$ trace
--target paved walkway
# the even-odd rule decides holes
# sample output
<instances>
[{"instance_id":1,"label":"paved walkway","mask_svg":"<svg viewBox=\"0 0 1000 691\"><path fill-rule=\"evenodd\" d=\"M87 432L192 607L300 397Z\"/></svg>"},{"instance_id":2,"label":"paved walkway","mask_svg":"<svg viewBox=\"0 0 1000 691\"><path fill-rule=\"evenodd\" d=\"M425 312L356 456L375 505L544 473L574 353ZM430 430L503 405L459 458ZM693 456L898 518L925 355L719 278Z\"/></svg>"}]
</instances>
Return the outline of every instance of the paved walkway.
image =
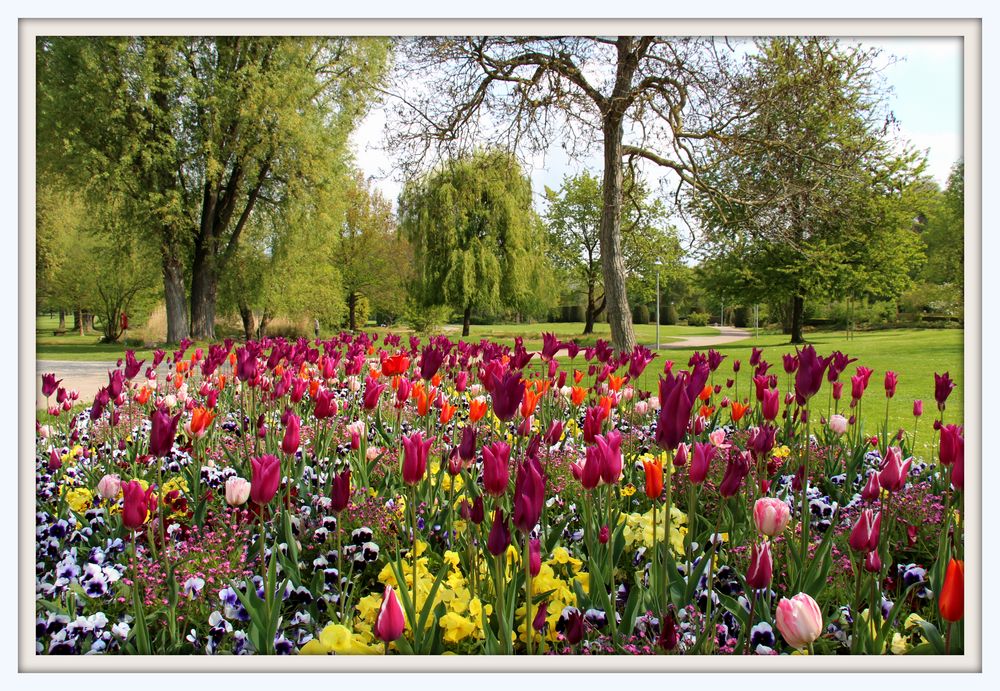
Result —
<instances>
[{"instance_id":1,"label":"paved walkway","mask_svg":"<svg viewBox=\"0 0 1000 691\"><path fill-rule=\"evenodd\" d=\"M741 329L730 327L712 327L718 329L719 333L716 335L692 337L664 344L661 344L661 349L676 349L709 348L719 345L740 341L751 337L751 332Z\"/></svg>"}]
</instances>

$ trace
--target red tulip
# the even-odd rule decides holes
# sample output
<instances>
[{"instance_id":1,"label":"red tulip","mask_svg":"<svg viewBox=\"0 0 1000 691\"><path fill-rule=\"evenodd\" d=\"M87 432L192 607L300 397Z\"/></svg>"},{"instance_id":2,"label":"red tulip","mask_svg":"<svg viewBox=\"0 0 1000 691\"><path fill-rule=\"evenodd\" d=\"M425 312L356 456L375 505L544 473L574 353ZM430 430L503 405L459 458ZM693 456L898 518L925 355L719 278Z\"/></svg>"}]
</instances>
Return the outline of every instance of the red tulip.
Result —
<instances>
[{"instance_id":1,"label":"red tulip","mask_svg":"<svg viewBox=\"0 0 1000 691\"><path fill-rule=\"evenodd\" d=\"M954 622L961 620L964 615L964 561L952 558L948 565L938 601L939 612L945 621Z\"/></svg>"}]
</instances>

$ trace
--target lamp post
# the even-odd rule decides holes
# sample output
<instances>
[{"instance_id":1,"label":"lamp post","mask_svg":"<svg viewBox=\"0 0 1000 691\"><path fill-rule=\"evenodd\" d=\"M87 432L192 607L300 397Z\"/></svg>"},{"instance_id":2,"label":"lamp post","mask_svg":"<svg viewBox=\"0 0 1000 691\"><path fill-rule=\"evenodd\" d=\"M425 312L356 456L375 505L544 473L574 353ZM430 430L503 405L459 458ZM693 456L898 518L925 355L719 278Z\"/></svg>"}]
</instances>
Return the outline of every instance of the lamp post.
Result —
<instances>
[{"instance_id":1,"label":"lamp post","mask_svg":"<svg viewBox=\"0 0 1000 691\"><path fill-rule=\"evenodd\" d=\"M660 300L661 302L660 290L659 269L662 264L660 260L655 260L656 272L656 350L660 350Z\"/></svg>"}]
</instances>

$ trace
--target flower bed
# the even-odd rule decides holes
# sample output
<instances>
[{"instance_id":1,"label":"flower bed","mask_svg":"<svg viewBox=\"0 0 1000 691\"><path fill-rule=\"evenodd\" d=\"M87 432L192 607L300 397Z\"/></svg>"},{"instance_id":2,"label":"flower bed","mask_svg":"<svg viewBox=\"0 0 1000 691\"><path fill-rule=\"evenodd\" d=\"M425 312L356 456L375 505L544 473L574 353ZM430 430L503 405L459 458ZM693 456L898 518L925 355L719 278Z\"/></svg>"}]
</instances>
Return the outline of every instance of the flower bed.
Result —
<instances>
[{"instance_id":1,"label":"flower bed","mask_svg":"<svg viewBox=\"0 0 1000 691\"><path fill-rule=\"evenodd\" d=\"M964 438L962 427L945 417L951 379L935 375L936 420L922 425L923 403L895 400L896 373L883 373L884 392L868 388L873 372L839 352L823 358L810 346L782 358L787 392L757 350L745 364L710 350L681 365L659 361L645 348L618 355L603 340L587 350L547 335L541 354L484 341L476 343L343 335L329 342L275 339L156 354L150 368L129 353L87 411L72 416L72 398L51 375L42 380L53 421L36 424L36 645L38 653L241 654L954 654L962 652ZM914 405L912 430L887 429L889 406ZM633 386L647 366L662 369L657 392ZM917 435L934 435L932 458L913 458Z\"/></svg>"}]
</instances>

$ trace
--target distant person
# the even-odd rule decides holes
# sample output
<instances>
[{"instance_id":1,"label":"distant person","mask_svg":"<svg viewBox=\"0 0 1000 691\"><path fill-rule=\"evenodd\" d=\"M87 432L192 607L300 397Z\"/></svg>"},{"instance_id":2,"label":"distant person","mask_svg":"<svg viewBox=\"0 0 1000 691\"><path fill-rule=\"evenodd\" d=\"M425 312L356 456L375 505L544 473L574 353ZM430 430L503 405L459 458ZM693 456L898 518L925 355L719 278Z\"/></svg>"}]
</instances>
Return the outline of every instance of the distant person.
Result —
<instances>
[{"instance_id":1,"label":"distant person","mask_svg":"<svg viewBox=\"0 0 1000 691\"><path fill-rule=\"evenodd\" d=\"M318 320L318 318L314 318L314 331L315 337L318 341L320 334L320 324Z\"/></svg>"}]
</instances>

